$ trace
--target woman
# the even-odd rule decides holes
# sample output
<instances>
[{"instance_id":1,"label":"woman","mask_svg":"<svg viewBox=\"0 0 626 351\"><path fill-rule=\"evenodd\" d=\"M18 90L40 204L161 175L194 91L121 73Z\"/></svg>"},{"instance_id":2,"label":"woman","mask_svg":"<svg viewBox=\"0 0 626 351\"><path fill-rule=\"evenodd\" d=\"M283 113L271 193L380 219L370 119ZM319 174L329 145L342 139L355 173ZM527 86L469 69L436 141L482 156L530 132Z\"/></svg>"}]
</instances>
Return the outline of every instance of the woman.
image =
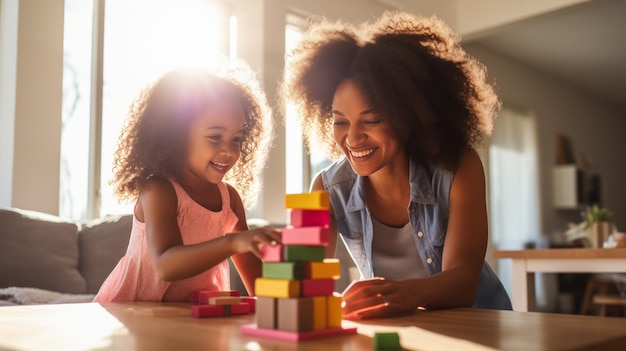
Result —
<instances>
[{"instance_id":1,"label":"woman","mask_svg":"<svg viewBox=\"0 0 626 351\"><path fill-rule=\"evenodd\" d=\"M500 281L484 260L488 237L484 174L481 162L474 148L491 129L492 120L500 105L492 86L487 83L484 67L464 53L451 29L436 17L425 18L402 12L386 12L378 20L355 26L341 22L332 23L325 21L312 26L288 58L281 93L282 104L295 104L309 148L316 139L325 147L330 158L340 158L316 176L310 189L328 191L331 201L331 238L328 255L333 255L337 237L341 236L363 279L353 283L344 292L344 319L359 319L414 312L417 308L475 307L480 308L511 309L510 301Z\"/></svg>"}]
</instances>

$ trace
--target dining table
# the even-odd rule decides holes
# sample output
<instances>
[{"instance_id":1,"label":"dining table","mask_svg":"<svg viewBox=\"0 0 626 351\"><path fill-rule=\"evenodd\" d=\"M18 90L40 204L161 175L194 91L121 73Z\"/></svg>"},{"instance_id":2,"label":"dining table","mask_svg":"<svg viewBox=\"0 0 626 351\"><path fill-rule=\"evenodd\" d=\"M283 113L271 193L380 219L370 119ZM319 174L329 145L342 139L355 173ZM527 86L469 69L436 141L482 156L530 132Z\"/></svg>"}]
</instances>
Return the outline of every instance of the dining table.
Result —
<instances>
[{"instance_id":1,"label":"dining table","mask_svg":"<svg viewBox=\"0 0 626 351\"><path fill-rule=\"evenodd\" d=\"M535 273L603 273L613 274L626 273L626 248L548 248L546 249L498 250L492 252L495 259L512 260L512 304L515 311L536 311Z\"/></svg>"},{"instance_id":2,"label":"dining table","mask_svg":"<svg viewBox=\"0 0 626 351\"><path fill-rule=\"evenodd\" d=\"M606 317L462 308L435 310L419 310L407 315L356 321L342 320L342 328L356 328L356 333L296 341L286 341L267 337L244 335L242 326L255 326L255 313L223 317L193 318L191 303L173 302L130 302L126 303L84 303L29 305L0 307L0 350L20 351L33 350L101 350L247 350L251 351L278 350L366 351L375 349L374 336L381 333L398 333L401 350L461 350L465 351L516 350L623 350L626 343L626 319Z\"/></svg>"}]
</instances>

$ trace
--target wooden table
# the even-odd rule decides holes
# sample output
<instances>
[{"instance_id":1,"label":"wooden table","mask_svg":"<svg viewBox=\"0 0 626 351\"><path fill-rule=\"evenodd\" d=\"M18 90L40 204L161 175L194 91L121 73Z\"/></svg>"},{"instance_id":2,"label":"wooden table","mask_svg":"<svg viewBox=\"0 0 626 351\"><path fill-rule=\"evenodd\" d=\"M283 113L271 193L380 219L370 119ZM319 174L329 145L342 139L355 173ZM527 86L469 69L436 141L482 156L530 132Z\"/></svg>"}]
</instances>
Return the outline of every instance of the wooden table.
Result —
<instances>
[{"instance_id":1,"label":"wooden table","mask_svg":"<svg viewBox=\"0 0 626 351\"><path fill-rule=\"evenodd\" d=\"M514 311L533 311L535 307L535 296L534 273L626 273L626 248L601 249L581 248L568 248L566 249L534 249L524 250L494 251L494 257L498 259L512 259L512 303Z\"/></svg>"},{"instance_id":2,"label":"wooden table","mask_svg":"<svg viewBox=\"0 0 626 351\"><path fill-rule=\"evenodd\" d=\"M252 351L279 350L367 351L373 349L372 335L377 332L395 331L399 333L402 345L405 350L568 350L622 350L626 340L626 319L590 316L468 309L456 309L433 311L421 311L409 316L371 320L358 323L344 321L345 326L357 326L357 334L297 342L289 342L241 335L241 325L254 323L254 315L198 319L192 318L190 305L185 303L114 303L108 304L84 303L71 304L0 307L0 350L152 350L248 350Z\"/></svg>"}]
</instances>

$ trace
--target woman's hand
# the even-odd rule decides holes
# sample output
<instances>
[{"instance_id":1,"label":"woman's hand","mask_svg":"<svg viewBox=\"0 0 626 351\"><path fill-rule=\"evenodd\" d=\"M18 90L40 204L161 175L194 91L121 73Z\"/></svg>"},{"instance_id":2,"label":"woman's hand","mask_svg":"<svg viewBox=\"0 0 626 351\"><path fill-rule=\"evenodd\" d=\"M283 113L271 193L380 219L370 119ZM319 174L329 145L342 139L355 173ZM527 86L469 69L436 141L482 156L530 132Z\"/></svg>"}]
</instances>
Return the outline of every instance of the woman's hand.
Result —
<instances>
[{"instance_id":1,"label":"woman's hand","mask_svg":"<svg viewBox=\"0 0 626 351\"><path fill-rule=\"evenodd\" d=\"M417 297L412 291L411 285L408 281L388 280L384 278L374 278L359 281L355 281L346 288L342 295L342 300L343 318L354 320L371 318L386 317L398 314L411 313L415 311L418 306L416 301Z\"/></svg>"},{"instance_id":2,"label":"woman's hand","mask_svg":"<svg viewBox=\"0 0 626 351\"><path fill-rule=\"evenodd\" d=\"M263 258L259 248L264 245L275 245L281 242L281 234L280 230L268 227L262 227L260 228L256 228L251 230L243 231L231 234L233 251L238 254L250 252L252 253L260 259Z\"/></svg>"}]
</instances>

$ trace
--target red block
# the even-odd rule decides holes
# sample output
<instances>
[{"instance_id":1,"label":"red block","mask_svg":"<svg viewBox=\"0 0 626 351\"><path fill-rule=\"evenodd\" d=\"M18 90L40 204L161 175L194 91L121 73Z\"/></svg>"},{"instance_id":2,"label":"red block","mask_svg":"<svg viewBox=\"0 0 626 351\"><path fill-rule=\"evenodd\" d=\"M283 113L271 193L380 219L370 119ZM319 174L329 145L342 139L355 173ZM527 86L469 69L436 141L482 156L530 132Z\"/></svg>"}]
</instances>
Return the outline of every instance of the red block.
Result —
<instances>
[{"instance_id":1,"label":"red block","mask_svg":"<svg viewBox=\"0 0 626 351\"><path fill-rule=\"evenodd\" d=\"M224 316L224 305L192 305L192 317L196 318L219 317Z\"/></svg>"},{"instance_id":2,"label":"red block","mask_svg":"<svg viewBox=\"0 0 626 351\"><path fill-rule=\"evenodd\" d=\"M320 227L321 226L313 227L298 227L288 226L282 229L281 243L285 245L301 245L324 246L328 246L329 234L328 226Z\"/></svg>"},{"instance_id":3,"label":"red block","mask_svg":"<svg viewBox=\"0 0 626 351\"><path fill-rule=\"evenodd\" d=\"M324 226L329 225L330 219L328 210L315 210L295 209L290 210L290 225L296 227L319 226Z\"/></svg>"},{"instance_id":4,"label":"red block","mask_svg":"<svg viewBox=\"0 0 626 351\"><path fill-rule=\"evenodd\" d=\"M234 304L230 305L230 314L232 315L243 314L247 314L251 312L251 308L250 304L245 302L240 302L242 303Z\"/></svg>"},{"instance_id":5,"label":"red block","mask_svg":"<svg viewBox=\"0 0 626 351\"><path fill-rule=\"evenodd\" d=\"M256 308L256 297L244 296L240 298L240 299L242 303L248 303L250 307L250 312L255 312Z\"/></svg>"},{"instance_id":6,"label":"red block","mask_svg":"<svg viewBox=\"0 0 626 351\"><path fill-rule=\"evenodd\" d=\"M329 296L333 294L335 286L333 279L305 279L301 281L301 296L305 297L318 296Z\"/></svg>"},{"instance_id":7,"label":"red block","mask_svg":"<svg viewBox=\"0 0 626 351\"><path fill-rule=\"evenodd\" d=\"M283 256L283 245L278 244L276 245L264 245L259 248L262 255L262 260L265 262L282 262Z\"/></svg>"}]
</instances>

